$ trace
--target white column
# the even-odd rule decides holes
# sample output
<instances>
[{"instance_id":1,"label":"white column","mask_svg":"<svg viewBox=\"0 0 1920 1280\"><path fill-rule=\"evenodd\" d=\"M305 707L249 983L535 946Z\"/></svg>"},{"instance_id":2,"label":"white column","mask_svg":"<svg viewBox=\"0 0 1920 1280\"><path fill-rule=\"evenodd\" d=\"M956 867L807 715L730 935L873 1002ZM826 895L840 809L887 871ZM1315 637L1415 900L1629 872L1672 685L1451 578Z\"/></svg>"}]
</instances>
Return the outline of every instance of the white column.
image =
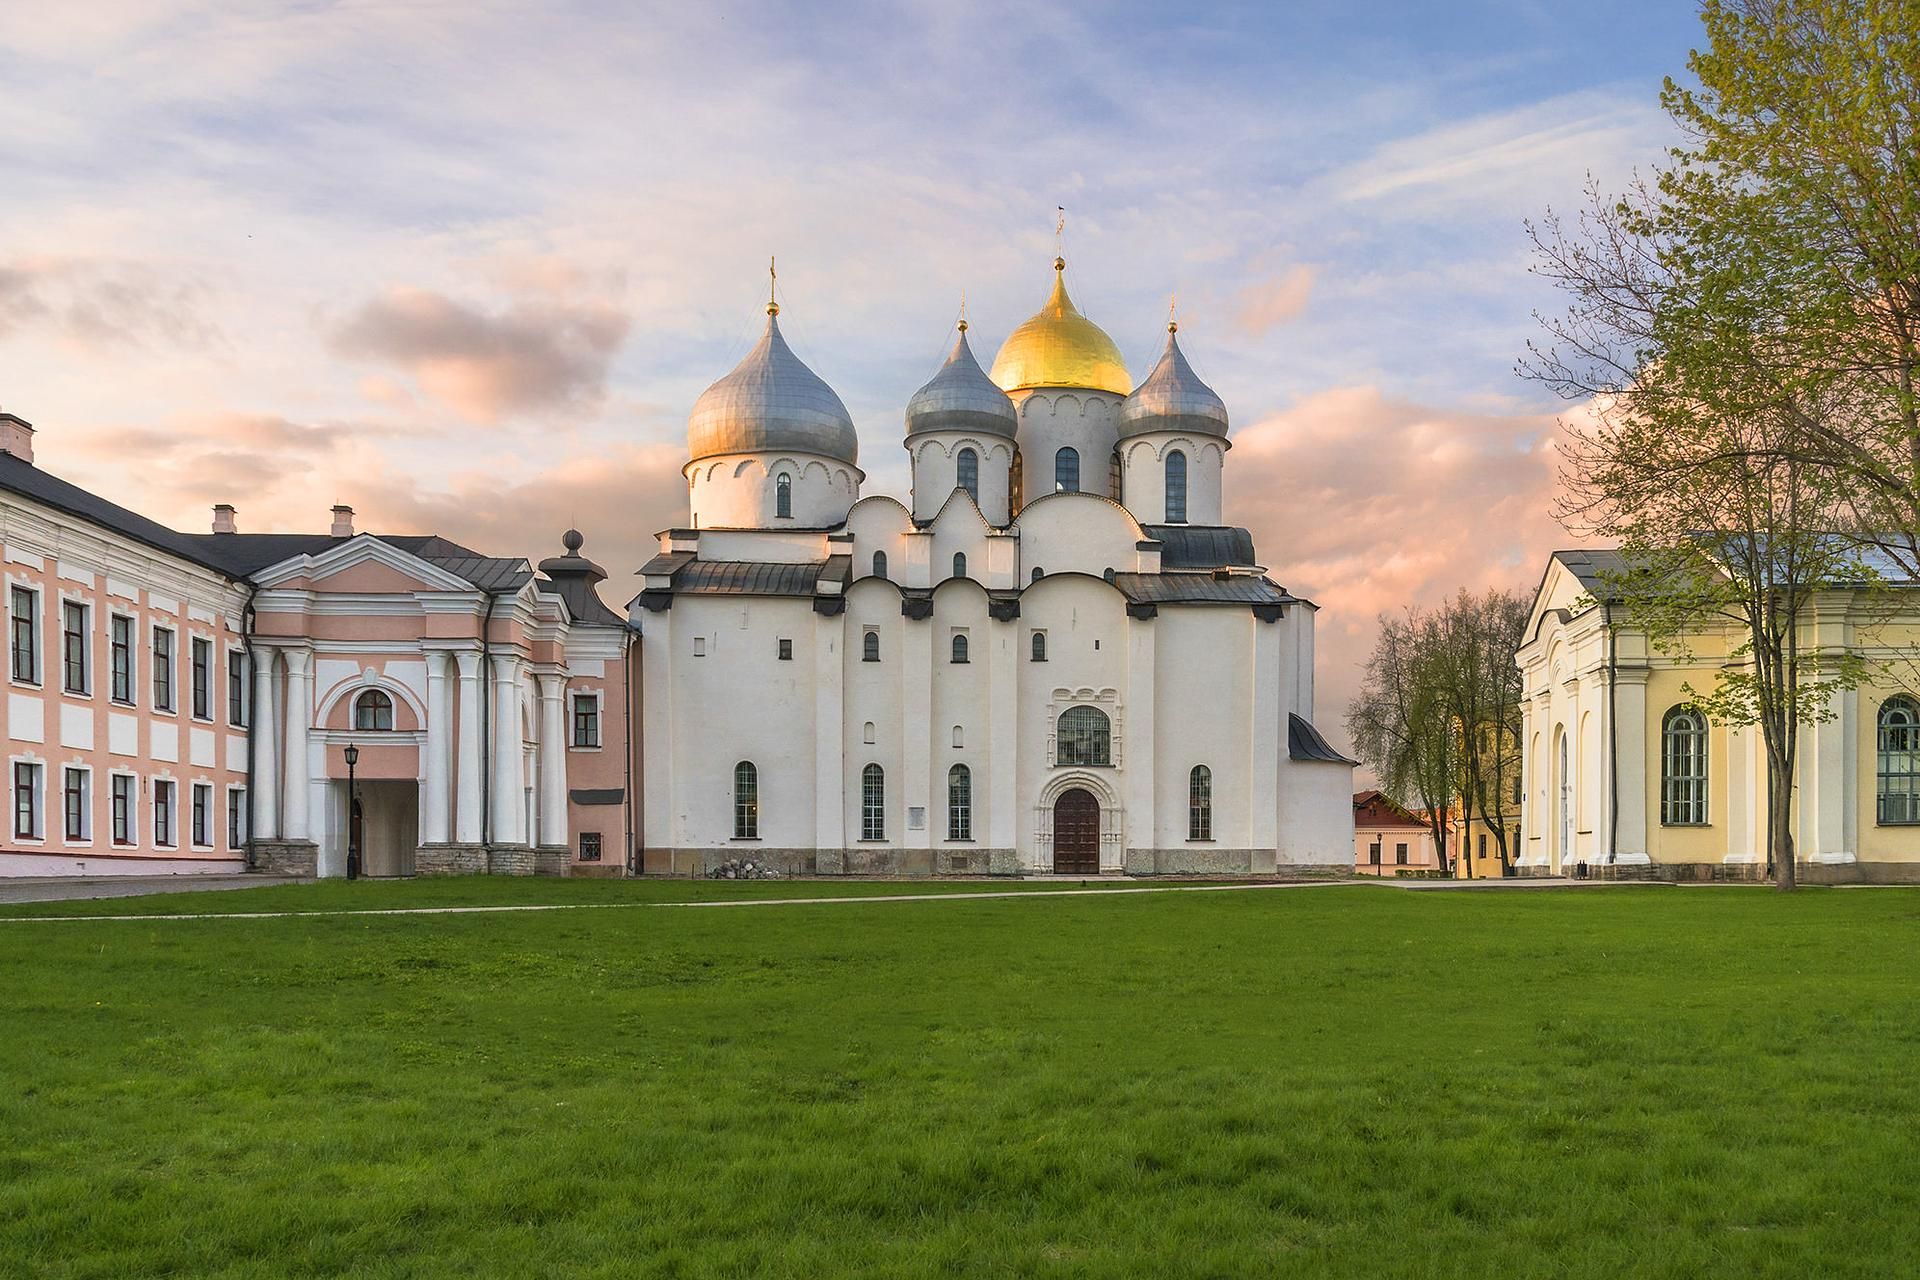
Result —
<instances>
[{"instance_id":1,"label":"white column","mask_svg":"<svg viewBox=\"0 0 1920 1280\"><path fill-rule=\"evenodd\" d=\"M1617 752L1618 802L1617 862L1621 864L1647 864L1650 860L1648 813L1649 772L1646 766L1648 733L1647 694L1648 670L1636 668L1618 668L1615 672L1614 700L1615 704L1614 746ZM1601 769L1607 788L1614 786L1613 767ZM1655 788L1658 784L1657 768L1652 774ZM1610 819L1611 812L1603 813L1602 823Z\"/></svg>"},{"instance_id":2,"label":"white column","mask_svg":"<svg viewBox=\"0 0 1920 1280\"><path fill-rule=\"evenodd\" d=\"M279 778L277 730L273 692L273 671L275 651L267 647L256 647L254 656L252 713L249 731L252 738L254 755L253 828L249 834L253 839L270 840L279 836L278 798Z\"/></svg>"},{"instance_id":3,"label":"white column","mask_svg":"<svg viewBox=\"0 0 1920 1280\"><path fill-rule=\"evenodd\" d=\"M286 782L284 798L284 835L289 842L311 839L308 817L310 776L308 737L313 712L310 669L311 653L306 649L288 648L284 653L287 669L284 758Z\"/></svg>"},{"instance_id":4,"label":"white column","mask_svg":"<svg viewBox=\"0 0 1920 1280\"><path fill-rule=\"evenodd\" d=\"M458 742L456 761L457 776L456 839L460 844L477 845L482 841L483 825L481 776L481 706L479 672L480 653L463 650L454 654L457 665L459 689Z\"/></svg>"},{"instance_id":5,"label":"white column","mask_svg":"<svg viewBox=\"0 0 1920 1280\"><path fill-rule=\"evenodd\" d=\"M1116 803L1124 808L1122 842L1110 846L1103 837L1100 850L1102 870L1125 868L1128 850L1141 850L1146 856L1138 860L1138 868L1150 872L1157 869L1157 859L1150 853L1163 847L1156 814L1155 791L1157 773L1156 684L1156 622L1127 615L1124 622L1129 650L1121 766L1121 786L1116 789Z\"/></svg>"},{"instance_id":6,"label":"white column","mask_svg":"<svg viewBox=\"0 0 1920 1280\"><path fill-rule=\"evenodd\" d=\"M421 827L422 844L442 844L449 840L453 726L451 690L448 685L449 656L445 651L429 650L426 654L428 681L427 714Z\"/></svg>"},{"instance_id":7,"label":"white column","mask_svg":"<svg viewBox=\"0 0 1920 1280\"><path fill-rule=\"evenodd\" d=\"M538 678L541 713L539 751L539 844L551 847L568 846L567 813L565 677L554 673L542 673Z\"/></svg>"},{"instance_id":8,"label":"white column","mask_svg":"<svg viewBox=\"0 0 1920 1280\"><path fill-rule=\"evenodd\" d=\"M494 693L491 797L492 840L495 845L527 844L521 773L523 742L520 724L520 690L517 659L511 656L496 656L493 660Z\"/></svg>"}]
</instances>

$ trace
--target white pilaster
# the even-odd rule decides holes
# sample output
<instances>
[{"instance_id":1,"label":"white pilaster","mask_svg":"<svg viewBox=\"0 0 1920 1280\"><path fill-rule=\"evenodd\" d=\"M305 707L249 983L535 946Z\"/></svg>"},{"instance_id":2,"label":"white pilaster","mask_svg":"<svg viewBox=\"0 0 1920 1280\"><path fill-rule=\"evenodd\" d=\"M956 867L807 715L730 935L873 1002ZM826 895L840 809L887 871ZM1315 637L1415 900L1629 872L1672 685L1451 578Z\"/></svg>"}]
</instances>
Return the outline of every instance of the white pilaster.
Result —
<instances>
[{"instance_id":1,"label":"white pilaster","mask_svg":"<svg viewBox=\"0 0 1920 1280\"><path fill-rule=\"evenodd\" d=\"M844 772L846 749L844 734L844 655L840 648L850 633L844 615L815 614L813 639L815 711L814 720L814 841L817 850L843 850L846 846ZM648 760L657 758L650 751ZM654 685L648 684L650 697Z\"/></svg>"},{"instance_id":2,"label":"white pilaster","mask_svg":"<svg viewBox=\"0 0 1920 1280\"><path fill-rule=\"evenodd\" d=\"M285 838L290 841L311 839L308 817L311 774L308 745L313 709L311 682L311 652L303 648L287 648L283 655L287 668L284 753L285 775L283 829Z\"/></svg>"},{"instance_id":3,"label":"white pilaster","mask_svg":"<svg viewBox=\"0 0 1920 1280\"><path fill-rule=\"evenodd\" d=\"M527 844L522 776L523 740L520 723L519 659L511 656L495 656L493 660L494 698L491 796L492 840L495 845Z\"/></svg>"},{"instance_id":4,"label":"white pilaster","mask_svg":"<svg viewBox=\"0 0 1920 1280\"><path fill-rule=\"evenodd\" d=\"M480 655L473 651L460 651L455 654L459 687L458 747L455 762L457 774L456 839L463 844L479 844L483 834L481 770L481 734Z\"/></svg>"},{"instance_id":5,"label":"white pilaster","mask_svg":"<svg viewBox=\"0 0 1920 1280\"><path fill-rule=\"evenodd\" d=\"M568 845L567 812L565 678L557 673L541 673L538 677L540 703L539 778L540 793L539 814L539 843L553 848Z\"/></svg>"},{"instance_id":6,"label":"white pilaster","mask_svg":"<svg viewBox=\"0 0 1920 1280\"><path fill-rule=\"evenodd\" d=\"M250 834L254 839L271 840L279 836L278 794L280 777L273 680L274 652L272 648L257 646L254 651L252 715L249 729L254 750L253 828Z\"/></svg>"},{"instance_id":7,"label":"white pilaster","mask_svg":"<svg viewBox=\"0 0 1920 1280\"><path fill-rule=\"evenodd\" d=\"M975 786L976 823L984 816L984 826L977 827L992 848L1015 850L1018 844L1017 727L1019 663L1029 659L1031 651L1018 618L1004 621L990 620L987 625L991 666L987 712L988 726L988 766Z\"/></svg>"},{"instance_id":8,"label":"white pilaster","mask_svg":"<svg viewBox=\"0 0 1920 1280\"><path fill-rule=\"evenodd\" d=\"M1154 849L1162 846L1156 820L1155 787L1157 774L1155 698L1156 622L1128 616L1125 620L1129 650L1124 728L1125 735L1121 800L1125 807L1125 828L1120 846L1110 851L1102 844L1102 870L1110 856L1124 868L1127 849Z\"/></svg>"},{"instance_id":9,"label":"white pilaster","mask_svg":"<svg viewBox=\"0 0 1920 1280\"><path fill-rule=\"evenodd\" d=\"M452 700L448 680L450 661L448 652L429 649L426 654L428 684L424 779L420 830L423 844L447 843L450 833L450 796L453 730Z\"/></svg>"},{"instance_id":10,"label":"white pilaster","mask_svg":"<svg viewBox=\"0 0 1920 1280\"><path fill-rule=\"evenodd\" d=\"M905 619L902 638L902 719L900 725L902 789L901 831L894 841L903 848L929 849L935 818L931 775L935 754L932 748L932 737L940 731L932 712L932 663L950 661L949 629L937 618ZM911 811L918 809L923 819L916 830L909 819ZM942 633L937 645L933 636L937 628Z\"/></svg>"},{"instance_id":11,"label":"white pilaster","mask_svg":"<svg viewBox=\"0 0 1920 1280\"><path fill-rule=\"evenodd\" d=\"M1613 744L1617 753L1618 827L1614 851L1617 864L1644 864L1650 861L1649 852L1647 799L1649 793L1647 761L1647 684L1649 672L1642 668L1615 668ZM1614 771L1601 763L1599 770L1609 795L1615 785ZM1652 775L1654 790L1658 787L1657 767Z\"/></svg>"}]
</instances>

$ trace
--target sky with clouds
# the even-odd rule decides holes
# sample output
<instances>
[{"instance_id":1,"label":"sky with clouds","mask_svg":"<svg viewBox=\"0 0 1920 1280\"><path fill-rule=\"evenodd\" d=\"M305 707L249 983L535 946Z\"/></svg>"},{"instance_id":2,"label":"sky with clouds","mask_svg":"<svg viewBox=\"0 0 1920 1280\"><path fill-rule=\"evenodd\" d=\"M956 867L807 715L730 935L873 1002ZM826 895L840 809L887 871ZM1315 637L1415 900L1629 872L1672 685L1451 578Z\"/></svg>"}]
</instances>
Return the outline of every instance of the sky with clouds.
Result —
<instances>
[{"instance_id":1,"label":"sky with clouds","mask_svg":"<svg viewBox=\"0 0 1920 1280\"><path fill-rule=\"evenodd\" d=\"M39 465L187 530L204 528L212 502L234 501L245 531L323 529L336 500L376 531L441 533L495 554L548 555L571 523L610 571L616 607L657 531L683 519L686 410L758 336L768 255L779 255L783 331L854 413L870 492L906 493L901 408L943 358L963 291L982 360L1046 295L1056 206L1066 206L1070 288L1143 376L1159 349L1168 296L1178 294L1184 348L1232 412L1226 517L1251 528L1274 579L1320 603L1321 720L1334 731L1381 611L1435 600L1459 586L1531 586L1559 532L1548 513L1556 400L1512 371L1549 292L1530 276L1522 220L1658 161L1671 136L1655 97L1698 37L1690 5L1664 0L1619 5L1603 25L1591 8L1536 0L1271 4L490 3L486 0L320 0L225 5L174 0L78 0L0 10L0 406L36 423Z\"/></svg>"}]
</instances>

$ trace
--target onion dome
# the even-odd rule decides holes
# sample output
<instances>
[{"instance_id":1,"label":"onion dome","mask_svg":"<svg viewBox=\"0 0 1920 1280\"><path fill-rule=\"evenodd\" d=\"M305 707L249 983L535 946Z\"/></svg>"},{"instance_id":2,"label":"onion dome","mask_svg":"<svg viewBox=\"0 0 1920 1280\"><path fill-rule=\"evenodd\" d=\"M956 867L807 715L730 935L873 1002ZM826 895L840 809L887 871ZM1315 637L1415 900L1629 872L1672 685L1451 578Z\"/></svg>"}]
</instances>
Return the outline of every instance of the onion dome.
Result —
<instances>
[{"instance_id":1,"label":"onion dome","mask_svg":"<svg viewBox=\"0 0 1920 1280\"><path fill-rule=\"evenodd\" d=\"M840 397L793 353L777 327L778 304L769 303L767 327L760 341L732 371L709 387L696 401L687 426L691 460L726 454L790 451L809 453L856 465L858 450L856 429Z\"/></svg>"},{"instance_id":2,"label":"onion dome","mask_svg":"<svg viewBox=\"0 0 1920 1280\"><path fill-rule=\"evenodd\" d=\"M966 431L1014 438L1017 428L1017 414L1011 400L978 365L966 338L967 322L963 319L952 351L937 375L914 394L905 408L908 436L939 431Z\"/></svg>"},{"instance_id":3,"label":"onion dome","mask_svg":"<svg viewBox=\"0 0 1920 1280\"><path fill-rule=\"evenodd\" d=\"M1064 258L1054 259L1056 276L1050 297L1040 311L1013 331L997 354L991 372L992 381L1006 391L1040 387L1071 387L1097 389L1124 396L1133 385L1118 347L1107 334L1075 308L1064 286Z\"/></svg>"},{"instance_id":4,"label":"onion dome","mask_svg":"<svg viewBox=\"0 0 1920 1280\"><path fill-rule=\"evenodd\" d=\"M1162 431L1225 436L1228 430L1228 415L1223 400L1195 374L1177 343L1177 324L1169 322L1167 344L1158 363L1144 381L1122 403L1119 412L1121 438Z\"/></svg>"}]
</instances>

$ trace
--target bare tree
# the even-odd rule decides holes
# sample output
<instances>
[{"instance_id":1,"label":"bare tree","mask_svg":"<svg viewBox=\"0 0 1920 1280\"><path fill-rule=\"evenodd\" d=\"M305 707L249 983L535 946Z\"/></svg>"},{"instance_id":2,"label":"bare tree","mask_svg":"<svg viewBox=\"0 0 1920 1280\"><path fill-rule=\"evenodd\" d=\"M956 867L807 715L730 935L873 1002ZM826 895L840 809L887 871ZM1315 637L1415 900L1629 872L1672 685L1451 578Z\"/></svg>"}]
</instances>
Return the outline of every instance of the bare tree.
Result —
<instances>
[{"instance_id":1,"label":"bare tree","mask_svg":"<svg viewBox=\"0 0 1920 1280\"><path fill-rule=\"evenodd\" d=\"M1432 836L1442 870L1449 870L1449 827L1457 770L1457 740L1433 677L1436 628L1431 618L1409 610L1402 618L1381 615L1379 636L1365 669L1361 691L1348 710L1346 726L1360 758L1372 768L1387 796L1402 807L1422 811Z\"/></svg>"}]
</instances>

